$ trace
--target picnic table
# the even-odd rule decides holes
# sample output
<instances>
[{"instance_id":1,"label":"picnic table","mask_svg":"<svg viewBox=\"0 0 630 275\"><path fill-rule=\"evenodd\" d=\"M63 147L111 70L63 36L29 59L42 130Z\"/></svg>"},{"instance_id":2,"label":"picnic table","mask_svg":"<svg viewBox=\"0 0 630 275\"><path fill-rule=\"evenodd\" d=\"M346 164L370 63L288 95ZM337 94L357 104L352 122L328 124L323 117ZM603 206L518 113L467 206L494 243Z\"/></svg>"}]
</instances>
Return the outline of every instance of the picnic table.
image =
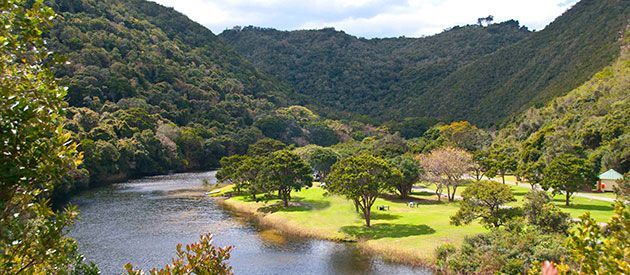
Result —
<instances>
[{"instance_id":1,"label":"picnic table","mask_svg":"<svg viewBox=\"0 0 630 275\"><path fill-rule=\"evenodd\" d=\"M378 205L378 210L383 211L387 211L391 208L387 205L380 205L379 207Z\"/></svg>"},{"instance_id":2,"label":"picnic table","mask_svg":"<svg viewBox=\"0 0 630 275\"><path fill-rule=\"evenodd\" d=\"M411 208L418 207L419 205L418 203L412 202L408 202L408 206Z\"/></svg>"}]
</instances>

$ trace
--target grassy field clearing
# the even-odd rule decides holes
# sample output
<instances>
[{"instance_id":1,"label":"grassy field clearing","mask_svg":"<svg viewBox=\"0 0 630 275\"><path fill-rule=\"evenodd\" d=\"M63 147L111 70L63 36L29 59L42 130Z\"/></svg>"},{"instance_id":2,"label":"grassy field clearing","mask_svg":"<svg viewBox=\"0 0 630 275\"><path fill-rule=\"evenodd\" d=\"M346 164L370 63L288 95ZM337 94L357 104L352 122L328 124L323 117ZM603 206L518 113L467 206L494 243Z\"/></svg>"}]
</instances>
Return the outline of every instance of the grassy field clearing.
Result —
<instances>
[{"instance_id":1,"label":"grassy field clearing","mask_svg":"<svg viewBox=\"0 0 630 275\"><path fill-rule=\"evenodd\" d=\"M341 197L327 195L323 189L316 186L299 192L293 192L291 207L282 208L279 201L257 202L246 196L235 196L222 201L226 206L235 210L254 215L265 225L270 226L285 232L304 236L341 241L358 241L360 246L367 251L379 253L392 260L408 263L426 263L432 260L435 248L444 243L459 244L465 236L487 231L477 223L460 227L449 225L450 218L458 209L458 203L437 202L435 194L427 192L414 192L411 199L420 205L411 209L407 202L396 198L378 199L373 207L372 228L366 228L360 214L356 213L351 202ZM565 208L562 196L556 196L553 201L573 217L577 217L586 211L590 211L593 217L599 221L607 221L612 214L612 203L577 197L573 197L571 206ZM524 195L531 189L525 186L511 186L518 201L510 204L517 207L522 204ZM377 210L380 205L389 205L389 210L383 211ZM458 189L458 194L464 190L464 186ZM227 187L222 191L229 191L232 187Z\"/></svg>"}]
</instances>

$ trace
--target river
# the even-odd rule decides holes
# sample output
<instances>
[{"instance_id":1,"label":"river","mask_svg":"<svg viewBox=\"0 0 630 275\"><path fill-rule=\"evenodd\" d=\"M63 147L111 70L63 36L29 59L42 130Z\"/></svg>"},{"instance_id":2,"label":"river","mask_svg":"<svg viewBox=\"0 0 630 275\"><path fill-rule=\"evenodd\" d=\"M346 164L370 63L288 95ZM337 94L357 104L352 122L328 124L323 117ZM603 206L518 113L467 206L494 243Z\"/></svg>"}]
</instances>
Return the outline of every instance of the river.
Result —
<instances>
[{"instance_id":1,"label":"river","mask_svg":"<svg viewBox=\"0 0 630 275\"><path fill-rule=\"evenodd\" d=\"M82 193L70 201L80 209L79 219L71 229L70 235L78 240L80 251L90 260L96 262L103 274L121 274L125 263L129 262L144 269L163 266L174 256L176 243L189 243L197 241L200 235L210 232L214 235L214 244L221 246L234 246L229 262L236 274L431 274L428 270L384 262L377 257L361 254L354 245L320 240L291 237L279 234L273 230L261 228L248 219L224 210L206 195L202 180L207 179L212 183L216 183L215 172L199 173L187 173L145 178L95 189Z\"/></svg>"}]
</instances>

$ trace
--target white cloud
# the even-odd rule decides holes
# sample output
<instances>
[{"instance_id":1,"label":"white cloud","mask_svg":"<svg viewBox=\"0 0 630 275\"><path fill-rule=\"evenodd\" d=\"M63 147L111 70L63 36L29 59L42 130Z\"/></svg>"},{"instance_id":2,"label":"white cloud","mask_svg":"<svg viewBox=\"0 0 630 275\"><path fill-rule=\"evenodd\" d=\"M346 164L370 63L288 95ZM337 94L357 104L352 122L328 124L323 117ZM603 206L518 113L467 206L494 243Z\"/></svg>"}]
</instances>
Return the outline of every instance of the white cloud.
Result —
<instances>
[{"instance_id":1,"label":"white cloud","mask_svg":"<svg viewBox=\"0 0 630 275\"><path fill-rule=\"evenodd\" d=\"M216 33L236 25L251 25L276 28L281 30L308 29L327 27L333 27L351 34L367 37L388 37L404 35L414 37L438 33L444 29L457 25L471 24L476 22L476 18L493 14L496 22L512 19L516 20L532 29L540 30L578 0L421 0L313 0L309 1L289 0L153 0L163 5L173 7L198 22L208 27Z\"/></svg>"}]
</instances>

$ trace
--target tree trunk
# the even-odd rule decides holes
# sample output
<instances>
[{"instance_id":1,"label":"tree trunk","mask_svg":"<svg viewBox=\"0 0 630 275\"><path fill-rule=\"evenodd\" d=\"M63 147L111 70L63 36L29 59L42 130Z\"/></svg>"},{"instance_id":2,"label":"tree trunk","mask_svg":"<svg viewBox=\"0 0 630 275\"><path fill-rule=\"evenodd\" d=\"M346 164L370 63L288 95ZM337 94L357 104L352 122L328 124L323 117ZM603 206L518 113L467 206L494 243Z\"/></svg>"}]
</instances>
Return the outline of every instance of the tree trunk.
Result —
<instances>
[{"instance_id":1,"label":"tree trunk","mask_svg":"<svg viewBox=\"0 0 630 275\"><path fill-rule=\"evenodd\" d=\"M457 186L453 186L453 190L452 197L451 201L454 201L455 199L456 192Z\"/></svg>"},{"instance_id":2,"label":"tree trunk","mask_svg":"<svg viewBox=\"0 0 630 275\"><path fill-rule=\"evenodd\" d=\"M502 183L505 184L505 173L503 173L501 174L502 178Z\"/></svg>"},{"instance_id":3,"label":"tree trunk","mask_svg":"<svg viewBox=\"0 0 630 275\"><path fill-rule=\"evenodd\" d=\"M570 205L570 193L566 191L565 192L565 205L568 206Z\"/></svg>"},{"instance_id":4,"label":"tree trunk","mask_svg":"<svg viewBox=\"0 0 630 275\"><path fill-rule=\"evenodd\" d=\"M366 226L369 227L371 226L370 213L371 215L371 208L369 207L365 207L363 211L364 213L364 217L366 222Z\"/></svg>"},{"instance_id":5,"label":"tree trunk","mask_svg":"<svg viewBox=\"0 0 630 275\"><path fill-rule=\"evenodd\" d=\"M280 189L278 191L279 196L280 195L284 205L284 207L288 207L289 206L290 194L290 189L286 190Z\"/></svg>"},{"instance_id":6,"label":"tree trunk","mask_svg":"<svg viewBox=\"0 0 630 275\"><path fill-rule=\"evenodd\" d=\"M405 199L408 198L408 194L409 192L406 186L401 186L403 187L398 188L399 194L400 192L400 197L401 199Z\"/></svg>"},{"instance_id":7,"label":"tree trunk","mask_svg":"<svg viewBox=\"0 0 630 275\"><path fill-rule=\"evenodd\" d=\"M356 213L359 213L359 202L356 198L353 202L354 202L355 210Z\"/></svg>"}]
</instances>

